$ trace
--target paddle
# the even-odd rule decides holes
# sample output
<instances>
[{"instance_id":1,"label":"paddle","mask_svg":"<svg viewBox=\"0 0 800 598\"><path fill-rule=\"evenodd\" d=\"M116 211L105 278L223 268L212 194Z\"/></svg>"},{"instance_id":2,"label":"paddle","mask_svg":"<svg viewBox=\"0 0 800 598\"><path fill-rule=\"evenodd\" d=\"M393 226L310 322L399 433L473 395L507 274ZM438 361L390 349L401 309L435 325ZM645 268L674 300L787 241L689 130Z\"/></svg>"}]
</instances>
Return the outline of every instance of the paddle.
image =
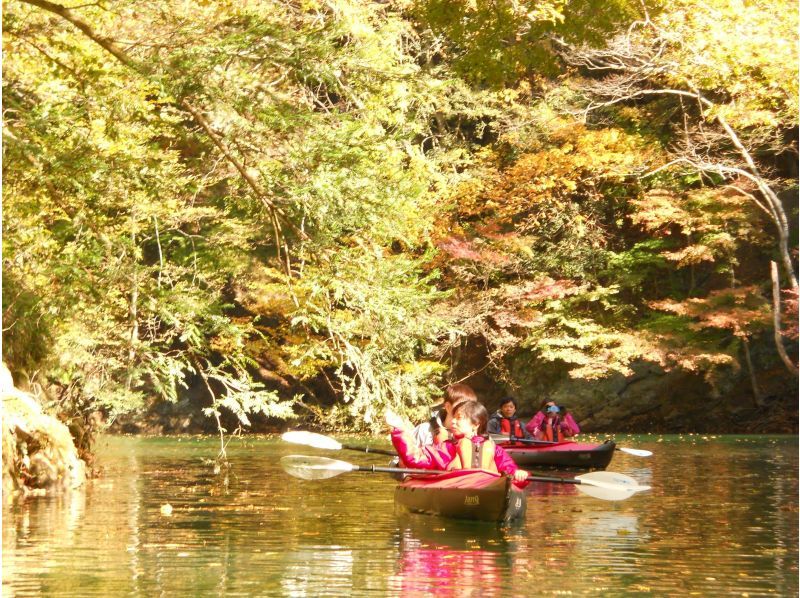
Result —
<instances>
[{"instance_id":1,"label":"paddle","mask_svg":"<svg viewBox=\"0 0 800 598\"><path fill-rule=\"evenodd\" d=\"M541 440L527 439L515 437L512 438L502 434L490 434L491 439L496 443L503 442L510 442L527 444L544 445L548 445L563 444L558 442ZM616 446L616 450L640 457L649 457L653 454L651 451L642 449L635 449Z\"/></svg>"},{"instance_id":2,"label":"paddle","mask_svg":"<svg viewBox=\"0 0 800 598\"><path fill-rule=\"evenodd\" d=\"M349 472L374 472L433 475L451 473L446 471L371 466L360 466L342 461L321 457L298 455L289 455L281 458L281 464L284 470L292 476L307 480L327 479ZM607 471L596 471L569 478L529 476L527 480L535 482L575 484L581 492L599 499L610 500L624 500L639 492L649 490L651 486L642 486L634 479L626 475Z\"/></svg>"},{"instance_id":3,"label":"paddle","mask_svg":"<svg viewBox=\"0 0 800 598\"><path fill-rule=\"evenodd\" d=\"M364 446L346 445L342 444L330 437L315 433L304 431L290 431L285 433L281 436L282 440L293 443L309 446L316 448L332 450L339 450L344 449L362 452L393 456L397 456L397 453L393 450L378 449Z\"/></svg>"}]
</instances>

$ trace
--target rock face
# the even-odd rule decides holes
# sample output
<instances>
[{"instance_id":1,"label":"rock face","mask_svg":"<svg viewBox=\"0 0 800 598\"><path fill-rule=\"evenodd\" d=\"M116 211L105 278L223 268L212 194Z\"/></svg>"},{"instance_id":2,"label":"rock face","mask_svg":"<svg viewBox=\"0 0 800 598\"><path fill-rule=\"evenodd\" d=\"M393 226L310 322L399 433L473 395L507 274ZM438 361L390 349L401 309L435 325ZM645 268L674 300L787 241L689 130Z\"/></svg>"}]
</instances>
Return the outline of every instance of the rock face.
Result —
<instances>
[{"instance_id":1,"label":"rock face","mask_svg":"<svg viewBox=\"0 0 800 598\"><path fill-rule=\"evenodd\" d=\"M798 382L774 356L774 348L766 342L752 352L757 369L755 376L760 397L756 398L748 372L744 367L719 368L713 372L693 372L677 369L666 371L656 363L643 361L630 364L632 375L618 374L595 380L572 379L566 367L540 363L523 351L507 360L509 380L496 380L486 367L487 355L479 344L469 346L462 352L452 377L471 385L491 412L496 410L502 396L511 395L517 399L519 417L526 422L538 411L542 402L551 399L568 408L585 433L678 433L777 434L798 432Z\"/></svg>"},{"instance_id":2,"label":"rock face","mask_svg":"<svg viewBox=\"0 0 800 598\"><path fill-rule=\"evenodd\" d=\"M551 381L545 387L532 381L520 385L520 416L524 419L538 411L540 399L550 398L567 407L585 432L675 433L691 432L708 433L798 433L798 419L796 381L778 368L773 372L761 372L760 389L763 395L759 405L754 398L751 386L746 376L739 372L729 372L726 376L711 383L701 375L675 370L666 372L655 364L641 362L633 365L634 375L627 377L620 375L592 381L574 379L564 376Z\"/></svg>"},{"instance_id":3,"label":"rock face","mask_svg":"<svg viewBox=\"0 0 800 598\"><path fill-rule=\"evenodd\" d=\"M0 395L4 412L2 431L3 494L10 499L21 496L47 494L75 488L84 483L86 478L86 465L79 457L67 426L54 417L44 413L34 397L15 388L9 371L4 363L0 369Z\"/></svg>"}]
</instances>

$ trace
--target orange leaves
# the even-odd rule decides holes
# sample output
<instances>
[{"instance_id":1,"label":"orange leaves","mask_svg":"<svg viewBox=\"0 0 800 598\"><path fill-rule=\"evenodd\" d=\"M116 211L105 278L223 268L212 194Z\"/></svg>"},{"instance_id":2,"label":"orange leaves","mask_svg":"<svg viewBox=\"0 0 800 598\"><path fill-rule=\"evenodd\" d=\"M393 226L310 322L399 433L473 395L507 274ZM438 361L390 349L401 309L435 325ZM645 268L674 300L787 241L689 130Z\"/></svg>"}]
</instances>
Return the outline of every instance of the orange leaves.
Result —
<instances>
[{"instance_id":1,"label":"orange leaves","mask_svg":"<svg viewBox=\"0 0 800 598\"><path fill-rule=\"evenodd\" d=\"M745 200L746 189L734 186L694 189L682 193L660 188L650 190L642 198L631 200L630 205L635 209L630 217L632 222L654 236L663 237L669 236L683 243L683 247L670 251L664 251L661 255L679 268L723 260L735 263L736 251L740 244L765 242L763 216L753 208L752 202Z\"/></svg>"},{"instance_id":2,"label":"orange leaves","mask_svg":"<svg viewBox=\"0 0 800 598\"><path fill-rule=\"evenodd\" d=\"M511 223L539 210L555 209L561 211L570 201L602 200L601 186L610 182L619 182L631 172L647 153L638 137L628 135L616 129L588 130L582 127L569 127L556 132L551 139L553 145L540 150L523 154L510 166L504 169L489 169L481 178L463 183L456 191L457 213L461 219L492 218L504 223Z\"/></svg>"},{"instance_id":3,"label":"orange leaves","mask_svg":"<svg viewBox=\"0 0 800 598\"><path fill-rule=\"evenodd\" d=\"M690 326L696 329L713 328L729 330L738 337L743 337L769 325L771 318L770 305L760 294L757 287L751 286L710 292L706 298L692 298L681 302L668 300L650 302L649 306L654 309L673 313L691 318L696 321Z\"/></svg>"},{"instance_id":4,"label":"orange leaves","mask_svg":"<svg viewBox=\"0 0 800 598\"><path fill-rule=\"evenodd\" d=\"M667 259L676 263L677 267L683 267L698 264L702 262L715 262L714 254L709 247L702 245L691 245L678 251L670 252L662 252L662 255Z\"/></svg>"},{"instance_id":5,"label":"orange leaves","mask_svg":"<svg viewBox=\"0 0 800 598\"><path fill-rule=\"evenodd\" d=\"M740 190L734 187L711 188L706 187L681 193L667 189L656 188L647 192L643 198L630 200L635 210L630 219L650 233L670 234L670 230L677 228L684 235L713 232L726 228L731 228L743 234L753 232L759 226L754 223L754 212L750 202L746 201L743 193L746 189Z\"/></svg>"},{"instance_id":6,"label":"orange leaves","mask_svg":"<svg viewBox=\"0 0 800 598\"><path fill-rule=\"evenodd\" d=\"M636 209L631 216L632 222L640 226L648 232L660 235L669 235L673 226L678 225L681 229L691 221L691 217L681 206L678 194L670 190L657 188L647 192L643 199L633 199L630 203Z\"/></svg>"},{"instance_id":7,"label":"orange leaves","mask_svg":"<svg viewBox=\"0 0 800 598\"><path fill-rule=\"evenodd\" d=\"M437 243L438 248L448 254L451 258L468 260L476 262L480 262L492 265L502 265L509 262L509 258L498 252L488 249L483 249L477 248L475 242L451 236L444 239Z\"/></svg>"},{"instance_id":8,"label":"orange leaves","mask_svg":"<svg viewBox=\"0 0 800 598\"><path fill-rule=\"evenodd\" d=\"M531 304L535 304L550 300L561 299L567 296L576 294L586 289L568 280L554 280L549 277L544 277L536 280L526 281L518 285L508 285L503 289L506 302L510 302L514 303L519 301Z\"/></svg>"},{"instance_id":9,"label":"orange leaves","mask_svg":"<svg viewBox=\"0 0 800 598\"><path fill-rule=\"evenodd\" d=\"M798 290L787 289L782 291L784 296L783 302L784 310L784 316L786 320L786 325L781 333L787 338L796 341L800 335L798 328Z\"/></svg>"}]
</instances>

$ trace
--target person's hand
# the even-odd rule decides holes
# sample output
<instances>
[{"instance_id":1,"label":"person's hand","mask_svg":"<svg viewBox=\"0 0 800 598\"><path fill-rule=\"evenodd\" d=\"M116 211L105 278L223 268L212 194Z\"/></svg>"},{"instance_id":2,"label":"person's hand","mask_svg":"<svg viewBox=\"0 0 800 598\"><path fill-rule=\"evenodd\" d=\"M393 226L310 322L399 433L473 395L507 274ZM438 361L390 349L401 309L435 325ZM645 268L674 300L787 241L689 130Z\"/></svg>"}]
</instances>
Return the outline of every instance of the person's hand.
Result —
<instances>
[{"instance_id":1,"label":"person's hand","mask_svg":"<svg viewBox=\"0 0 800 598\"><path fill-rule=\"evenodd\" d=\"M518 482L521 482L526 481L530 474L526 471L521 469L518 469L513 475L514 480Z\"/></svg>"},{"instance_id":2,"label":"person's hand","mask_svg":"<svg viewBox=\"0 0 800 598\"><path fill-rule=\"evenodd\" d=\"M406 420L396 413L390 410L387 410L384 415L384 419L386 423L389 427L399 429L403 431L406 431L410 429L410 424Z\"/></svg>"}]
</instances>

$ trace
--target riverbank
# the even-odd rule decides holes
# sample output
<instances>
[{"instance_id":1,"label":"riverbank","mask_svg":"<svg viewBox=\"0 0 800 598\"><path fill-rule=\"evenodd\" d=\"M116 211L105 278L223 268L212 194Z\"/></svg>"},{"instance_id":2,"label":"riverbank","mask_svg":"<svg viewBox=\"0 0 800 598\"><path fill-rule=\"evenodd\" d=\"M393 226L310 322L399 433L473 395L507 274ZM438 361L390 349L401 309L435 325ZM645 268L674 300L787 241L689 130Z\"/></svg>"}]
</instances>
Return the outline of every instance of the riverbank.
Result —
<instances>
[{"instance_id":1,"label":"riverbank","mask_svg":"<svg viewBox=\"0 0 800 598\"><path fill-rule=\"evenodd\" d=\"M46 414L33 396L14 387L11 375L4 365L0 371L0 395L3 407L2 440L2 480L3 496L6 501L12 501L19 497L57 493L82 485L86 479L86 463L79 457L68 427L53 416Z\"/></svg>"}]
</instances>

